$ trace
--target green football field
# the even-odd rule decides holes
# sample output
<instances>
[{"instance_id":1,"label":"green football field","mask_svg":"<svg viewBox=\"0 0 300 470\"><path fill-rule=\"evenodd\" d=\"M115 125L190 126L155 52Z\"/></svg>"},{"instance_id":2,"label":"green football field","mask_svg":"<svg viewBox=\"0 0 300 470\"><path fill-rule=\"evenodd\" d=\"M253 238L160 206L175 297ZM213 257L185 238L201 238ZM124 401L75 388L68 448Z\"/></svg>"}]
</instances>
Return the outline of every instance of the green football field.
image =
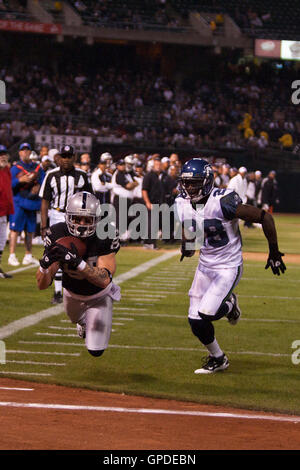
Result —
<instances>
[{"instance_id":1,"label":"green football field","mask_svg":"<svg viewBox=\"0 0 300 470\"><path fill-rule=\"evenodd\" d=\"M196 256L179 263L179 246L153 252L133 247L121 249L117 256L118 268L115 279L120 279L121 274L131 272L132 277L120 283L123 298L114 305L113 329L109 347L101 358L94 358L88 354L83 341L77 337L75 326L70 323L65 313L61 312L29 326L11 323L50 308L53 288L38 292L35 281L36 268L15 272L13 279L0 280L1 311L0 336L6 344L6 364L0 364L0 377L6 377L129 394L168 398L211 404L300 414L300 393L299 389L300 355L292 346L298 339L300 345L300 263L287 263L287 271L283 276L275 277L270 270L264 270L264 261L245 261L243 277L236 290L243 316L237 326L232 326L224 319L214 323L217 339L229 358L231 366L223 373L206 376L194 375L194 369L199 368L206 353L197 339L192 335L187 319L188 293L197 263ZM278 215L276 219L280 250L287 254L300 254L300 216ZM267 257L267 243L260 228L246 229L241 225L245 252L265 252ZM3 268L9 271L16 269L6 265L7 248L4 253ZM41 254L42 248L36 245L33 252L38 258ZM11 324L13 329L2 337L3 328ZM143 264L156 258L156 264L151 267ZM22 259L23 247L18 246L18 256ZM133 273L132 268L141 267L140 273Z\"/></svg>"}]
</instances>

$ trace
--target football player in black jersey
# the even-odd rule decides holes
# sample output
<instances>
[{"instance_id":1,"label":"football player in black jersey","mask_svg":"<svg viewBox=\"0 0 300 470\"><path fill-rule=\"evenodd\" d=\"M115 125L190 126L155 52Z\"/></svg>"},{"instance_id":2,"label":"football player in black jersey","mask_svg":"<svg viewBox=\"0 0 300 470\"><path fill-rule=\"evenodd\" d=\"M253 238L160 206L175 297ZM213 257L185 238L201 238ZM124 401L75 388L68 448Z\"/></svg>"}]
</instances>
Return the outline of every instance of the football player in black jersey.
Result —
<instances>
[{"instance_id":1,"label":"football player in black jersey","mask_svg":"<svg viewBox=\"0 0 300 470\"><path fill-rule=\"evenodd\" d=\"M42 290L50 286L57 270L62 266L63 272L62 282L63 286L63 298L65 310L71 321L77 324L77 331L80 338L85 338L86 346L90 354L94 356L101 356L108 345L112 326L112 309L114 300L120 300L120 288L111 281L116 269L116 261L115 256L119 249L119 239L117 235L113 238L99 239L96 233L96 226L100 219L100 204L97 198L88 192L83 191L75 194L69 199L66 211L66 221L53 225L47 232L45 239L45 250L36 275L38 288ZM75 244L71 243L71 248L67 248L56 242L60 238L69 236L76 237L83 241L86 246L85 254L81 257Z\"/></svg>"}]
</instances>

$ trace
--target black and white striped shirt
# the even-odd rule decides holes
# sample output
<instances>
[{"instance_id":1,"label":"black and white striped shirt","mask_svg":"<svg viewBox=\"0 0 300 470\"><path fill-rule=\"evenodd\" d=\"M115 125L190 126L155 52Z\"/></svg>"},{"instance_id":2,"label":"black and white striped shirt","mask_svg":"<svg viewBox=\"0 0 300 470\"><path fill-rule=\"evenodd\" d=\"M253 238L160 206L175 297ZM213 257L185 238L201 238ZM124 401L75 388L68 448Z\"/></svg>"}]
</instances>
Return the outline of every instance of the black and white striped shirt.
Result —
<instances>
[{"instance_id":1,"label":"black and white striped shirt","mask_svg":"<svg viewBox=\"0 0 300 470\"><path fill-rule=\"evenodd\" d=\"M58 168L48 171L41 186L39 194L40 197L50 202L50 208L56 209L63 212L66 210L68 199L74 194L81 191L87 191L93 193L93 191L88 179L86 172L77 168L73 168L70 172L66 173L62 172L59 166Z\"/></svg>"}]
</instances>

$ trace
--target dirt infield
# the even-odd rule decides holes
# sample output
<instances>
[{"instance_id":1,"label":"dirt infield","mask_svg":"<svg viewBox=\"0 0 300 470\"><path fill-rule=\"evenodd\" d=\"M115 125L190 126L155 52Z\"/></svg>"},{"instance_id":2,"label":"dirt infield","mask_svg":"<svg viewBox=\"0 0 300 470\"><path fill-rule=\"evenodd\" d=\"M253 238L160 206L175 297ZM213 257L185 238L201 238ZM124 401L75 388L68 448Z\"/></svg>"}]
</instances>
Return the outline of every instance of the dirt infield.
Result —
<instances>
[{"instance_id":1,"label":"dirt infield","mask_svg":"<svg viewBox=\"0 0 300 470\"><path fill-rule=\"evenodd\" d=\"M289 417L285 415L249 412L242 410L205 406L199 404L121 395L52 385L47 385L4 378L0 382L0 411L1 417L0 450L154 450L264 450L295 450L300 448L300 417ZM31 390L18 390L14 388L27 388ZM229 414L224 417L221 413Z\"/></svg>"},{"instance_id":2,"label":"dirt infield","mask_svg":"<svg viewBox=\"0 0 300 470\"><path fill-rule=\"evenodd\" d=\"M243 257L244 261L259 261L266 262L267 260L268 255L267 253L253 252L243 252ZM291 263L296 264L300 264L300 254L285 254L284 258L283 259L285 263L286 264Z\"/></svg>"}]
</instances>

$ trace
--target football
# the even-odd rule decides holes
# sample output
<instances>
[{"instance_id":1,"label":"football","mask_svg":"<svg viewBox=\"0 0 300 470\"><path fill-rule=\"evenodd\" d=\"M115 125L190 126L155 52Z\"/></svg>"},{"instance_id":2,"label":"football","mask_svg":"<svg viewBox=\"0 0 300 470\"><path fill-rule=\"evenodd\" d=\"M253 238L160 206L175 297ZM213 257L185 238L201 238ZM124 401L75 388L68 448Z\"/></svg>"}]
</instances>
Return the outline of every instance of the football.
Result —
<instances>
[{"instance_id":1,"label":"football","mask_svg":"<svg viewBox=\"0 0 300 470\"><path fill-rule=\"evenodd\" d=\"M83 257L85 255L86 251L86 244L79 238L71 236L68 236L60 238L55 242L69 249L72 249L71 244L73 243L76 247L78 251L79 255L79 256Z\"/></svg>"}]
</instances>

